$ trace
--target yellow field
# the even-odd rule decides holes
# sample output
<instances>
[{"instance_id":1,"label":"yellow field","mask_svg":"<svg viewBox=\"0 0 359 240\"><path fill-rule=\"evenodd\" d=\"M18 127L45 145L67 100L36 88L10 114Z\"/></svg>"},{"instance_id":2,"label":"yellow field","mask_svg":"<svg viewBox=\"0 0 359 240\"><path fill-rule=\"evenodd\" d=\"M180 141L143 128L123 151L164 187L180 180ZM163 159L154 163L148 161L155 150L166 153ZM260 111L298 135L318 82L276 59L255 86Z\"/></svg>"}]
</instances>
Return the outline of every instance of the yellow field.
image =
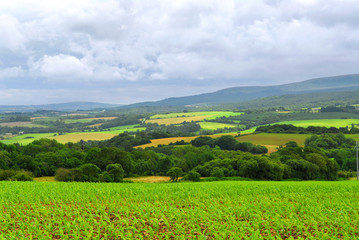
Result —
<instances>
[{"instance_id":1,"label":"yellow field","mask_svg":"<svg viewBox=\"0 0 359 240\"><path fill-rule=\"evenodd\" d=\"M212 116L213 115L206 115L202 116L184 117L179 117L160 119L154 119L146 120L146 123L156 123L161 125L162 124L168 125L173 124L179 124L184 122L184 121L188 122L195 121L201 121Z\"/></svg>"},{"instance_id":2,"label":"yellow field","mask_svg":"<svg viewBox=\"0 0 359 240\"><path fill-rule=\"evenodd\" d=\"M40 177L34 178L34 181L39 182L56 182L55 177L51 176L47 176L43 177Z\"/></svg>"},{"instance_id":3,"label":"yellow field","mask_svg":"<svg viewBox=\"0 0 359 240\"><path fill-rule=\"evenodd\" d=\"M90 140L106 140L118 135L119 134L113 133L102 133L90 132L86 132L84 133L70 133L62 135L54 136L55 137L50 137L50 139L54 139L61 143L73 142L75 143L80 141L81 140L87 141Z\"/></svg>"},{"instance_id":4,"label":"yellow field","mask_svg":"<svg viewBox=\"0 0 359 240\"><path fill-rule=\"evenodd\" d=\"M143 177L138 177L126 178L123 180L129 180L135 182L151 183L166 182L170 181L170 177L166 176L145 176Z\"/></svg>"},{"instance_id":5,"label":"yellow field","mask_svg":"<svg viewBox=\"0 0 359 240\"><path fill-rule=\"evenodd\" d=\"M135 147L137 148L156 147L160 144L163 145L167 145L171 143L175 143L177 141L182 141L182 140L189 143L192 140L198 137L199 136L195 136L191 137L175 137L169 138L155 139L151 140L151 143L146 144ZM234 136L238 134L235 133L231 133L227 134L222 134L214 135L210 135L210 137L216 138L220 137L224 135L230 135Z\"/></svg>"}]
</instances>

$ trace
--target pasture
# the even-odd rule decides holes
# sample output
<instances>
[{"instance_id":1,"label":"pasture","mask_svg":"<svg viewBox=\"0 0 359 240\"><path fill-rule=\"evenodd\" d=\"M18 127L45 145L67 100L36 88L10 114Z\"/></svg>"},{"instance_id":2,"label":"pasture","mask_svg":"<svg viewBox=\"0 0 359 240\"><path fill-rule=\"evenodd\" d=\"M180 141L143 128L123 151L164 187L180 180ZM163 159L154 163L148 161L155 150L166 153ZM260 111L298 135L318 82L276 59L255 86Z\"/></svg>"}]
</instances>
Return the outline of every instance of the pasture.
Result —
<instances>
[{"instance_id":1,"label":"pasture","mask_svg":"<svg viewBox=\"0 0 359 240\"><path fill-rule=\"evenodd\" d=\"M302 127L306 128L306 127L310 126L331 127L336 127L336 128L349 126L351 129L351 125L354 124L356 125L359 124L359 119L317 119L313 120L304 120L292 121L288 121L278 122L270 125L279 124L291 124L298 127Z\"/></svg>"},{"instance_id":2,"label":"pasture","mask_svg":"<svg viewBox=\"0 0 359 240\"><path fill-rule=\"evenodd\" d=\"M87 132L82 132L66 133L62 135L58 135L58 133L50 133L28 134L19 135L12 137L0 141L6 144L10 144L17 143L25 145L30 143L35 140L40 140L38 139L45 138L54 139L61 143L73 142L75 143L81 140L87 141L90 140L104 140L109 139L121 133L128 132L134 132L143 130L146 128L136 128L137 125L128 125L110 129L109 131Z\"/></svg>"},{"instance_id":3,"label":"pasture","mask_svg":"<svg viewBox=\"0 0 359 240\"><path fill-rule=\"evenodd\" d=\"M203 130L213 130L227 128L231 128L238 127L238 125L236 124L229 124L213 122L199 122L199 124Z\"/></svg>"},{"instance_id":4,"label":"pasture","mask_svg":"<svg viewBox=\"0 0 359 240\"><path fill-rule=\"evenodd\" d=\"M359 235L359 211L359 183L355 181L333 182L251 182L211 182L189 183L74 183L48 182L0 182L0 206L2 210L0 225L0 239L84 239L248 239L357 239Z\"/></svg>"}]
</instances>

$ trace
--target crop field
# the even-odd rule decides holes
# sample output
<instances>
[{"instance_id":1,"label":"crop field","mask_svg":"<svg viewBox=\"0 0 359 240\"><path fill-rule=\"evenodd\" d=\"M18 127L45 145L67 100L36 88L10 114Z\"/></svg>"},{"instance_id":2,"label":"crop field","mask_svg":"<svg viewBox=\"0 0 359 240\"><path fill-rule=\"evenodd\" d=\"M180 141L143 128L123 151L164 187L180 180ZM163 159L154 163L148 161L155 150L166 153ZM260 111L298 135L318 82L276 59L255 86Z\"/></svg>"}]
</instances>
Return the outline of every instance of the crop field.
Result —
<instances>
[{"instance_id":1,"label":"crop field","mask_svg":"<svg viewBox=\"0 0 359 240\"><path fill-rule=\"evenodd\" d=\"M276 150L276 148L290 141L294 141L298 143L299 146L304 146L304 142L306 138L312 136L309 134L285 134L263 133L259 133L261 134L256 134L244 135L236 138L238 141L243 142L250 142L254 144L264 145L268 148L269 152L270 153Z\"/></svg>"},{"instance_id":2,"label":"crop field","mask_svg":"<svg viewBox=\"0 0 359 240\"><path fill-rule=\"evenodd\" d=\"M199 136L195 136L191 137L173 137L169 138L153 139L152 138L151 143L146 144L135 147L137 148L156 147L161 144L162 145L167 145L171 143L174 143L178 141L182 141L182 140L189 143L192 140L198 137ZM222 134L210 135L210 137L214 137L215 138L220 137L224 135L230 135L234 136L238 133L225 133L227 134Z\"/></svg>"},{"instance_id":3,"label":"crop field","mask_svg":"<svg viewBox=\"0 0 359 240\"><path fill-rule=\"evenodd\" d=\"M224 128L233 128L239 126L236 124L229 124L213 122L200 122L199 125L200 125L202 129L207 130L214 130Z\"/></svg>"},{"instance_id":4,"label":"crop field","mask_svg":"<svg viewBox=\"0 0 359 240\"><path fill-rule=\"evenodd\" d=\"M167 124L165 125L173 124L177 124L181 123L185 121L189 122L194 121L204 121L202 120L207 119L209 120L214 119L218 117L224 117L241 115L243 113L237 112L190 112L188 113L178 113L162 114L158 114L153 116L148 120L145 121L149 123Z\"/></svg>"},{"instance_id":5,"label":"crop field","mask_svg":"<svg viewBox=\"0 0 359 240\"><path fill-rule=\"evenodd\" d=\"M87 141L88 140L104 140L109 139L121 133L128 132L134 132L138 131L145 130L145 128L134 128L135 124L130 126L125 126L114 128L110 131L90 132L81 132L67 133L63 135L59 135L56 133L50 133L28 134L19 135L12 137L0 141L6 144L10 144L17 143L25 145L39 139L44 138L54 139L62 143L73 142L77 142L81 140Z\"/></svg>"},{"instance_id":6,"label":"crop field","mask_svg":"<svg viewBox=\"0 0 359 240\"><path fill-rule=\"evenodd\" d=\"M359 124L359 119L319 119L315 120L305 120L291 121L287 121L275 123L273 124L291 124L298 127L318 126L325 127L344 127L349 126L350 128L352 124Z\"/></svg>"},{"instance_id":7,"label":"crop field","mask_svg":"<svg viewBox=\"0 0 359 240\"><path fill-rule=\"evenodd\" d=\"M0 239L81 239L142 239L290 239L359 239L359 207L359 184L356 180L342 182L212 182L190 183L130 183L98 183L22 182L0 182L0 203L2 211L0 225Z\"/></svg>"}]
</instances>

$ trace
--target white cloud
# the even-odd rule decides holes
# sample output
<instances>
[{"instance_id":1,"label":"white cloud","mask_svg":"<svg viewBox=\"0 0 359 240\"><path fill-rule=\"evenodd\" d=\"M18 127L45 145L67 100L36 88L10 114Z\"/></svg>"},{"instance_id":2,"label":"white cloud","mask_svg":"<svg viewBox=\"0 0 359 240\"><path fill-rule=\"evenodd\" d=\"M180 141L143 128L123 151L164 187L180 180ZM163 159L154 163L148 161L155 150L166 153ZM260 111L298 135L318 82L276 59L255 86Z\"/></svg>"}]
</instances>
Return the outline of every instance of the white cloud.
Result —
<instances>
[{"instance_id":1,"label":"white cloud","mask_svg":"<svg viewBox=\"0 0 359 240\"><path fill-rule=\"evenodd\" d=\"M56 84L60 82L70 88L72 83L82 82L86 87L108 89L108 85L125 88L126 84L134 83L149 88L165 89L166 85L176 84L178 93L188 96L190 86L203 83L220 88L236 85L280 83L304 80L308 78L357 72L357 63L359 59L359 2L354 0L292 0L240 0L201 0L197 1L187 0L170 1L164 0L143 1L111 0L54 0L50 1L38 0L13 0L0 2L0 50L8 51L6 60L4 54L0 54L1 69L11 69L20 66L24 77L21 81L23 85L29 84L23 79L27 77L41 84ZM154 99L148 91L147 99ZM140 92L135 88L133 92Z\"/></svg>"},{"instance_id":2,"label":"white cloud","mask_svg":"<svg viewBox=\"0 0 359 240\"><path fill-rule=\"evenodd\" d=\"M20 67L12 67L8 68L0 69L0 80L5 79L21 77L25 76L24 75L24 70Z\"/></svg>"},{"instance_id":3,"label":"white cloud","mask_svg":"<svg viewBox=\"0 0 359 240\"><path fill-rule=\"evenodd\" d=\"M33 63L33 68L32 70L35 75L38 74L43 77L50 79L65 81L80 79L84 79L92 75L92 69L88 66L82 60L72 56L60 54L55 56L49 56L45 55L43 58L38 61Z\"/></svg>"},{"instance_id":4,"label":"white cloud","mask_svg":"<svg viewBox=\"0 0 359 240\"><path fill-rule=\"evenodd\" d=\"M26 38L23 33L23 30L21 25L16 18L10 15L3 14L2 15L0 11L0 48L7 48L13 51L19 50L23 48L26 40Z\"/></svg>"}]
</instances>

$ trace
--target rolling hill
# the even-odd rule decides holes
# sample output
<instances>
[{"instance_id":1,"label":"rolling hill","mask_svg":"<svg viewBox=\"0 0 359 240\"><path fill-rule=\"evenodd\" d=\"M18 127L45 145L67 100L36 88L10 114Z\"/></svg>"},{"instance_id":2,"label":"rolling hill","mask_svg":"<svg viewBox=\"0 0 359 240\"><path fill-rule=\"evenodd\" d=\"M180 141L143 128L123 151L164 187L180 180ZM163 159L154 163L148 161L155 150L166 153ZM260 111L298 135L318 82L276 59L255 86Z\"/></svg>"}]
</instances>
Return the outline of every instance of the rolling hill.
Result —
<instances>
[{"instance_id":1,"label":"rolling hill","mask_svg":"<svg viewBox=\"0 0 359 240\"><path fill-rule=\"evenodd\" d=\"M229 88L210 93L191 96L171 98L153 102L148 102L138 103L124 106L120 108L128 108L146 106L193 106L214 105L243 102L266 97L287 95L311 93L335 92L359 90L359 74L353 74L351 75L347 75L312 79L300 82L273 86L263 86L237 87Z\"/></svg>"},{"instance_id":2,"label":"rolling hill","mask_svg":"<svg viewBox=\"0 0 359 240\"><path fill-rule=\"evenodd\" d=\"M67 103L52 104L38 105L12 105L14 106L8 105L0 105L0 112L32 112L44 110L47 111L68 111L85 110L104 109L116 107L120 106L121 105L90 102L71 102Z\"/></svg>"}]
</instances>

